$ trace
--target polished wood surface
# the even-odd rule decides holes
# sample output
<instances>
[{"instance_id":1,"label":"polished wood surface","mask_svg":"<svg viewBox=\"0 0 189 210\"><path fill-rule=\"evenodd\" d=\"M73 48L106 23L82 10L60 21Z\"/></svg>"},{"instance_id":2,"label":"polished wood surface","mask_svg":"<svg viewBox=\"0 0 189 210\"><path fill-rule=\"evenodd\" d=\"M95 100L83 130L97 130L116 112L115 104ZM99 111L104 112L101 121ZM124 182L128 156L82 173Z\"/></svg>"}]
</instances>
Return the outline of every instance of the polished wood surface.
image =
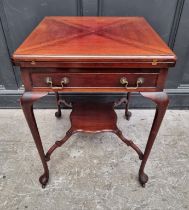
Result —
<instances>
[{"instance_id":1,"label":"polished wood surface","mask_svg":"<svg viewBox=\"0 0 189 210\"><path fill-rule=\"evenodd\" d=\"M120 79L124 77L127 78L128 82L128 87L134 87L135 89L136 83L138 78L144 78L144 83L139 86L142 87L156 87L157 83L157 79L159 75L158 73L149 74L147 73L132 73L111 73L107 74L101 73L33 73L31 76L33 87L49 87L45 79L47 77L51 79L54 86L61 87L61 82L63 78L67 78L69 79L69 83L64 85L65 89L67 87L121 87L121 88L125 86L126 85L121 84Z\"/></svg>"},{"instance_id":2,"label":"polished wood surface","mask_svg":"<svg viewBox=\"0 0 189 210\"><path fill-rule=\"evenodd\" d=\"M86 102L77 102L73 103L73 109L70 116L72 128L75 131L79 131L92 133L96 133L104 131L113 131L117 129L116 123L117 121L117 116L114 110L114 102L106 103L88 102L90 101Z\"/></svg>"},{"instance_id":3,"label":"polished wood surface","mask_svg":"<svg viewBox=\"0 0 189 210\"><path fill-rule=\"evenodd\" d=\"M21 67L21 76L25 88L25 92L21 98L21 103L24 113L32 134L42 162L44 171L39 181L45 187L49 179L49 172L47 163L50 159L51 155L57 148L61 146L76 132L87 132L92 133L109 131L114 133L126 144L134 149L138 154L139 158L142 162L139 171L139 181L143 187L147 183L148 177L144 171L145 166L167 108L169 101L167 95L163 92L168 72L168 67L176 65L176 56L162 40L146 21L144 18L138 17L46 17L19 48L16 51L13 55L13 59L16 64ZM129 106L130 96L131 92L140 92L142 96L153 101L156 105L156 112L146 147L144 153L132 141L125 138L117 126L117 117L113 107L125 103L125 116L128 121L132 114L128 111ZM71 127L60 141L56 141L45 154L33 111L33 103L48 94L48 92L54 92L56 96L56 100L58 111L54 114L58 118L62 116L61 109L61 103L73 109L70 116ZM125 93L125 97L116 102L112 101L106 103L102 103L98 101L91 101L85 96L85 103L78 100L74 102L59 98L59 93L84 93L88 93L92 94L99 93Z\"/></svg>"},{"instance_id":4,"label":"polished wood surface","mask_svg":"<svg viewBox=\"0 0 189 210\"><path fill-rule=\"evenodd\" d=\"M148 91L150 92L155 91L159 91L163 90L167 74L167 69L149 68L146 69L142 68L113 68L109 69L103 68L55 68L42 68L21 68L21 72L22 80L27 91L39 91L55 92L59 91L64 92L85 92L83 93L92 92L114 93L125 92L135 92ZM126 78L128 82L128 85L121 84L121 78ZM62 79L67 78L69 82L62 86ZM143 78L143 83L137 86L137 82L139 78ZM52 81L51 85L47 81L47 79Z\"/></svg>"},{"instance_id":5,"label":"polished wood surface","mask_svg":"<svg viewBox=\"0 0 189 210\"><path fill-rule=\"evenodd\" d=\"M160 63L166 63L171 64L175 63L176 58L175 54L171 51L158 35L147 22L143 17L45 17L42 21L32 33L16 51L13 55L14 62L33 61L70 61L74 62L93 61L133 62L153 62L154 59Z\"/></svg>"}]
</instances>

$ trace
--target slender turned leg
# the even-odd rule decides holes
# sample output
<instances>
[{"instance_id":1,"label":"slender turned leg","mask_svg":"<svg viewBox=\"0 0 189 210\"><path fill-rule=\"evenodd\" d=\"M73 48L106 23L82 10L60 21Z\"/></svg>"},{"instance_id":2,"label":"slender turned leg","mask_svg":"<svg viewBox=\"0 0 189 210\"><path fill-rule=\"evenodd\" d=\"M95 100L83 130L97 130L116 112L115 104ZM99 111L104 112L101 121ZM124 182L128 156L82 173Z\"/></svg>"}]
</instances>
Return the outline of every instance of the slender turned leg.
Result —
<instances>
[{"instance_id":1,"label":"slender turned leg","mask_svg":"<svg viewBox=\"0 0 189 210\"><path fill-rule=\"evenodd\" d=\"M128 92L127 95L127 102L125 108L125 116L128 121L129 121L132 114L129 110L128 112L129 107L130 95L132 93Z\"/></svg>"},{"instance_id":2,"label":"slender turned leg","mask_svg":"<svg viewBox=\"0 0 189 210\"><path fill-rule=\"evenodd\" d=\"M26 92L25 92L21 98L20 100L23 111L29 127L30 127L31 132L35 143L39 154L41 159L42 164L44 169L44 173L40 176L39 180L42 185L43 189L45 187L48 181L49 177L49 172L47 163L46 163L44 151L39 133L36 122L35 117L33 111L33 104L34 102L48 94L49 93Z\"/></svg>"},{"instance_id":3,"label":"slender turned leg","mask_svg":"<svg viewBox=\"0 0 189 210\"><path fill-rule=\"evenodd\" d=\"M145 182L146 184L148 180L148 176L144 173L144 169L148 158L154 142L160 127L162 121L166 111L169 101L167 94L163 92L150 92L148 93L141 93L141 95L151 100L156 103L156 111L155 115L151 129L148 139L144 154L143 158L139 171L139 180L142 186L145 187Z\"/></svg>"},{"instance_id":4,"label":"slender turned leg","mask_svg":"<svg viewBox=\"0 0 189 210\"><path fill-rule=\"evenodd\" d=\"M50 159L51 154L52 154L55 149L62 146L71 136L72 134L73 136L74 131L72 131L71 129L67 131L66 134L62 140L58 141L56 141L54 145L49 149L45 156L46 161L49 161Z\"/></svg>"},{"instance_id":5,"label":"slender turned leg","mask_svg":"<svg viewBox=\"0 0 189 210\"><path fill-rule=\"evenodd\" d=\"M57 92L55 92L57 105L58 110L59 111L55 112L55 116L58 118L62 117L61 116L61 109L59 99L59 93Z\"/></svg>"},{"instance_id":6,"label":"slender turned leg","mask_svg":"<svg viewBox=\"0 0 189 210\"><path fill-rule=\"evenodd\" d=\"M128 146L132 147L137 153L139 157L140 161L141 160L143 159L143 155L142 151L138 148L138 146L133 143L133 141L127 139L123 136L122 132L118 129L117 130L112 133L114 133Z\"/></svg>"}]
</instances>

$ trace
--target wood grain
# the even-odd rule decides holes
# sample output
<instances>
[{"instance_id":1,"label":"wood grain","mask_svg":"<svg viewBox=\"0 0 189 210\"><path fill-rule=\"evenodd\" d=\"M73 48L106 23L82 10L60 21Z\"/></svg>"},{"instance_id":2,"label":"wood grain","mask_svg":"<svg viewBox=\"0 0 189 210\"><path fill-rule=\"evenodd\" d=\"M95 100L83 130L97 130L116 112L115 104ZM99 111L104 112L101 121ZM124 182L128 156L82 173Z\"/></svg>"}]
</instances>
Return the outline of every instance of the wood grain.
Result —
<instances>
[{"instance_id":1,"label":"wood grain","mask_svg":"<svg viewBox=\"0 0 189 210\"><path fill-rule=\"evenodd\" d=\"M176 56L147 22L143 17L45 17L42 21L32 33L16 51L13 55L13 59L15 62L28 61L69 61L73 62L96 61L107 61L142 62L151 62L155 59L161 63L166 62L174 64L176 60Z\"/></svg>"}]
</instances>

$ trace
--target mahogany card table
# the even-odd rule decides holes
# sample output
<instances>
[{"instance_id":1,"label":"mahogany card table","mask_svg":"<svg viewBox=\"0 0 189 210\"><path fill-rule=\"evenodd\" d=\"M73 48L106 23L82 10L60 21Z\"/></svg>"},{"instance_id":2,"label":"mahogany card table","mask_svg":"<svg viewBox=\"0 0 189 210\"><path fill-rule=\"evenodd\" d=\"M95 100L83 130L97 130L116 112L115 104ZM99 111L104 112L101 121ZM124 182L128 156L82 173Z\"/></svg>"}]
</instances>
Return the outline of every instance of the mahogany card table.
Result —
<instances>
[{"instance_id":1,"label":"mahogany card table","mask_svg":"<svg viewBox=\"0 0 189 210\"><path fill-rule=\"evenodd\" d=\"M168 105L169 101L167 94L163 91L169 67L175 66L176 60L176 56L158 35L143 17L73 17L53 16L51 17L45 17L42 21L26 39L20 47L13 53L13 61L15 65L20 66L22 79L25 89L25 91L21 98L21 105L38 151L45 172L40 176L39 180L43 187L45 187L49 178L48 162L55 149L63 145L74 133L79 132L97 133L98 132L112 132L127 145L133 148L137 153L141 162L139 173L139 181L143 187L149 179L144 170L145 166L162 121ZM154 119L144 152L132 141L127 139L123 135L121 131L117 126L117 117L113 107L125 102L125 116L128 121L131 115L128 109L130 94L133 92L139 92L142 96L151 100L156 104L156 111ZM70 116L71 126L64 137L56 142L45 154L33 111L33 103L39 99L46 96L50 92L54 92L56 96L58 110L55 114L56 117L61 117L61 108L60 106L62 102L72 108ZM116 103L113 99L109 102L91 101L87 97L87 93L94 94L125 93L125 97L120 98ZM58 97L60 92L63 96L69 93L84 94L86 98L85 102L78 100L74 101L66 101Z\"/></svg>"}]
</instances>

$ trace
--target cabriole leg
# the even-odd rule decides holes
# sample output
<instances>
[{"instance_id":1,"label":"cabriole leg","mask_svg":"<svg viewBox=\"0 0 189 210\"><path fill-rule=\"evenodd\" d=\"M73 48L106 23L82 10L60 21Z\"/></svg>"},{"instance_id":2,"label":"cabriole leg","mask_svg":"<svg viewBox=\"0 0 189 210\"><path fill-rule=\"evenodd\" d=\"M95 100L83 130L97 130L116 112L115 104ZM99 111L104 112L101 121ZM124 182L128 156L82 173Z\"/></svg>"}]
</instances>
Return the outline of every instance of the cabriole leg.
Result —
<instances>
[{"instance_id":1,"label":"cabriole leg","mask_svg":"<svg viewBox=\"0 0 189 210\"><path fill-rule=\"evenodd\" d=\"M44 173L40 176L39 180L42 185L43 189L45 187L48 181L49 177L49 172L47 163L46 163L44 151L40 136L38 129L33 111L33 103L39 99L48 94L46 93L29 92L25 92L21 98L21 100L20 98L22 108L26 119L29 127L30 129L35 143L44 169Z\"/></svg>"},{"instance_id":2,"label":"cabriole leg","mask_svg":"<svg viewBox=\"0 0 189 210\"><path fill-rule=\"evenodd\" d=\"M142 186L144 187L148 180L148 176L144 173L144 169L148 158L150 153L156 137L158 132L164 116L168 105L169 101L167 94L163 92L151 92L147 93L141 93L141 95L151 100L156 103L156 111L155 115L151 129L148 139L144 154L143 158L139 171L139 180Z\"/></svg>"}]
</instances>

